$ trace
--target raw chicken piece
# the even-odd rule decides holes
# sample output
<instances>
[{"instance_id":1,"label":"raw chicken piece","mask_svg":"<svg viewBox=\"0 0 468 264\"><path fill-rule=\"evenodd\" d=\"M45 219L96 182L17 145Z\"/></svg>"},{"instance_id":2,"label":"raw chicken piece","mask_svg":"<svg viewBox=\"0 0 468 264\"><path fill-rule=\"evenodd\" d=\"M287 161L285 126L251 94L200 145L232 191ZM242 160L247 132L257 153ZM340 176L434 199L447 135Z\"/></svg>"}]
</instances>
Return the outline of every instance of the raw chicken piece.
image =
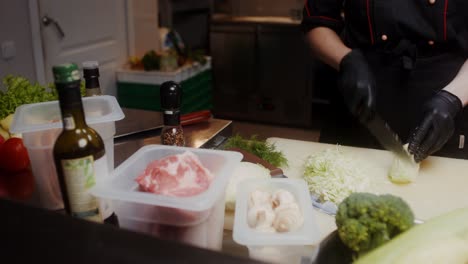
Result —
<instances>
[{"instance_id":1,"label":"raw chicken piece","mask_svg":"<svg viewBox=\"0 0 468 264\"><path fill-rule=\"evenodd\" d=\"M196 195L206 190L209 186L214 177L201 163L197 156L189 151L182 154L169 156L162 159L151 162L147 167L143 173L136 178L141 190L158 194L172 196L183 197Z\"/></svg>"}]
</instances>

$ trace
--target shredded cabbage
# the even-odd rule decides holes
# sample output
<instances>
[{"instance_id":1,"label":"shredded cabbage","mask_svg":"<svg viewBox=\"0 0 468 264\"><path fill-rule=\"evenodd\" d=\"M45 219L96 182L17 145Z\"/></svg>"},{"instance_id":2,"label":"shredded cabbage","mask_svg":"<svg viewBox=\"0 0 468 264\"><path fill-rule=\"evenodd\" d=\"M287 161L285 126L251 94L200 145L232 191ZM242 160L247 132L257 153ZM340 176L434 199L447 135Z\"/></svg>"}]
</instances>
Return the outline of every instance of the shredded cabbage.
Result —
<instances>
[{"instance_id":1,"label":"shredded cabbage","mask_svg":"<svg viewBox=\"0 0 468 264\"><path fill-rule=\"evenodd\" d=\"M338 204L353 192L372 192L371 187L372 184L371 179L365 172L365 166L361 162L345 153L338 147L328 149L308 157L305 163L303 177L308 184L309 190L312 194L317 195L322 202L329 201Z\"/></svg>"}]
</instances>

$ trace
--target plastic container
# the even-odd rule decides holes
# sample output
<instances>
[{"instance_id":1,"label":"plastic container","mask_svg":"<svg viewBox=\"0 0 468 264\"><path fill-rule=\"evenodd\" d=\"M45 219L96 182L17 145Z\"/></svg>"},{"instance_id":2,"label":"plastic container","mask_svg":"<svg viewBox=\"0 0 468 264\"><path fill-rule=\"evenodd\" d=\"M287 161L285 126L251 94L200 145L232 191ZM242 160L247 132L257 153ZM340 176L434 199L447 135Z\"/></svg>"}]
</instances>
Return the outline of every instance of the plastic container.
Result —
<instances>
[{"instance_id":1,"label":"plastic container","mask_svg":"<svg viewBox=\"0 0 468 264\"><path fill-rule=\"evenodd\" d=\"M274 263L311 263L317 254L320 236L317 223L315 220L309 193L306 182L298 179L278 178L272 179L257 179L244 181L239 184L237 190L235 216L233 230L233 240L237 243L247 247L251 258ZM278 189L284 189L292 193L302 212L304 219L304 223L300 228L293 231L281 233L269 233L258 231L248 225L247 220L248 203L251 193L256 190L268 191L272 193Z\"/></svg>"},{"instance_id":2,"label":"plastic container","mask_svg":"<svg viewBox=\"0 0 468 264\"><path fill-rule=\"evenodd\" d=\"M234 169L241 160L243 156L237 152L158 145L149 145L140 149L119 166L107 181L99 183L90 190L97 197L112 200L115 212L119 219L120 227L153 235L163 239L172 240L215 250L221 249L222 244L224 217L224 204L225 188ZM140 173L145 169L150 162L171 155L184 153L186 151L190 151L197 155L201 162L215 177L207 190L197 195L186 197L174 197L138 191L138 185L135 180Z\"/></svg>"},{"instance_id":3,"label":"plastic container","mask_svg":"<svg viewBox=\"0 0 468 264\"><path fill-rule=\"evenodd\" d=\"M17 133L22 133L23 141L30 157L32 170L35 178L37 195L38 195L37 206L48 209L55 210L64 208L60 190L52 152L55 142L63 127L61 120L60 108L57 101L52 101L48 102L22 105L16 109L10 132ZM114 167L114 149L115 121L123 119L124 115L115 97L110 96L83 97L83 103L87 124L96 130L102 138L105 144L106 153L109 170L112 171Z\"/></svg>"},{"instance_id":4,"label":"plastic container","mask_svg":"<svg viewBox=\"0 0 468 264\"><path fill-rule=\"evenodd\" d=\"M210 57L205 65L196 64L184 66L173 72L149 71L139 70L123 69L117 70L116 74L117 80L117 95L119 103L124 107L155 111L162 111L160 103L160 85L167 81L174 81L180 83L183 91L181 106L181 113L184 114L204 110L212 109L213 105L213 98L212 75Z\"/></svg>"}]
</instances>

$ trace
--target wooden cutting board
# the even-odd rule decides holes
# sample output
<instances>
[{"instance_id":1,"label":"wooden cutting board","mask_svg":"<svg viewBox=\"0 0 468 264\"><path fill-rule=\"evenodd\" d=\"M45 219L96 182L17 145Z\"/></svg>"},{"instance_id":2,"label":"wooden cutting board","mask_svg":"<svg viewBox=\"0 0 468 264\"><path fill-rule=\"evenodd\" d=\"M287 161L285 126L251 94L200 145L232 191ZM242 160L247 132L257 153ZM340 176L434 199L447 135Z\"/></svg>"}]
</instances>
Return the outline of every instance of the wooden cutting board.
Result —
<instances>
[{"instance_id":1,"label":"wooden cutting board","mask_svg":"<svg viewBox=\"0 0 468 264\"><path fill-rule=\"evenodd\" d=\"M393 155L388 151L341 146L343 150L351 154L355 157L370 165L367 173L370 177L374 177L377 184L378 191L381 193L390 193L401 197L408 202L418 219L425 220L446 212L459 208L468 207L468 160L453 159L437 157L430 157L421 163L420 173L414 182L406 185L397 185L390 182L387 177L387 173L393 161ZM337 146L322 143L302 141L279 138L269 138L267 141L275 144L276 148L284 153L289 163L289 168L282 168L285 176L292 178L302 178L302 168L305 160L308 156L328 148L332 148ZM335 229L334 218L317 211L316 214L318 223L323 237Z\"/></svg>"}]
</instances>

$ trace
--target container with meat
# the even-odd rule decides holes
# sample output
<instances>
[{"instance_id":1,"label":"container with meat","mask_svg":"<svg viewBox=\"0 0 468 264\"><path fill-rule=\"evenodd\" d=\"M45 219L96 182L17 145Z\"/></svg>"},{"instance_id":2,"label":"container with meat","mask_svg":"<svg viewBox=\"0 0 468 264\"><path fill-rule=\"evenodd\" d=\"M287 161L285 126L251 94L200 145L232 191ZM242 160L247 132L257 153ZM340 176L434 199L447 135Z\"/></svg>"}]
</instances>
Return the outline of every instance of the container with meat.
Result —
<instances>
[{"instance_id":1,"label":"container with meat","mask_svg":"<svg viewBox=\"0 0 468 264\"><path fill-rule=\"evenodd\" d=\"M112 199L115 211L119 219L121 228L128 229L153 235L166 240L173 240L201 247L217 250L221 250L223 232L224 216L224 197L227 184L234 169L242 159L242 155L236 152L157 145L150 145L142 148L135 153L115 170L110 180L96 185L91 191L96 197Z\"/></svg>"}]
</instances>

